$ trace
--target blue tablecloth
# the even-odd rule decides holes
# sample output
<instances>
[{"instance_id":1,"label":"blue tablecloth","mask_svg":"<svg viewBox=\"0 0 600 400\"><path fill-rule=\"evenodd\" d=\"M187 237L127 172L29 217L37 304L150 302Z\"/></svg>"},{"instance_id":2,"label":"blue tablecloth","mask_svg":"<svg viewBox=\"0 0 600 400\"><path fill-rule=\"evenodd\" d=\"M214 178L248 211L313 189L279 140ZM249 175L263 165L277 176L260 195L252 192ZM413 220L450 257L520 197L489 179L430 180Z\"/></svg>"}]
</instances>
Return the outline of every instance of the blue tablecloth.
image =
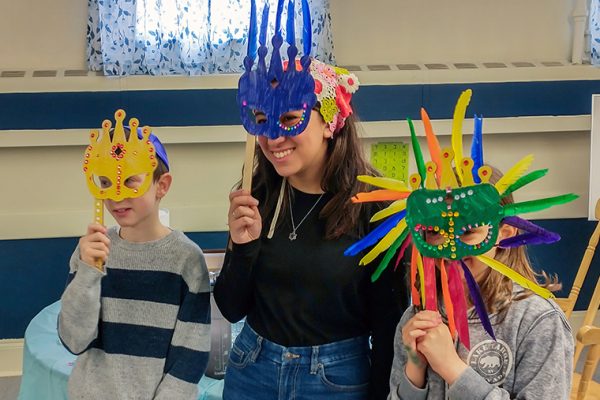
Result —
<instances>
[{"instance_id":1,"label":"blue tablecloth","mask_svg":"<svg viewBox=\"0 0 600 400\"><path fill-rule=\"evenodd\" d=\"M67 400L67 382L75 361L76 357L65 349L58 337L57 330L57 318L60 308L60 302L55 302L41 311L31 321L25 333L25 339L23 359L23 373L18 400ZM204 376L199 383L199 400L218 400L222 398L223 380L217 380Z\"/></svg>"}]
</instances>

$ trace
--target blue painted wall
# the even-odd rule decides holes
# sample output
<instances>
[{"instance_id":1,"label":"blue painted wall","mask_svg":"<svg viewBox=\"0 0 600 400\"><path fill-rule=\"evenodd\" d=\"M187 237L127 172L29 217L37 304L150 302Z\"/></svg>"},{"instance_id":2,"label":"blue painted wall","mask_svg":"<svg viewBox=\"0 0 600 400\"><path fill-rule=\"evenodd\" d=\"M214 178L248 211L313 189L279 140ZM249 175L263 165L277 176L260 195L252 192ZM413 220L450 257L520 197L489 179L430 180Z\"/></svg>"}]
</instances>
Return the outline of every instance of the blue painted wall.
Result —
<instances>
[{"instance_id":1,"label":"blue painted wall","mask_svg":"<svg viewBox=\"0 0 600 400\"><path fill-rule=\"evenodd\" d=\"M11 338L22 338L29 322L41 309L59 299L66 285L69 268L69 260L79 238L53 238L47 239L0 240L0 295L2 299L0 303L0 339ZM203 232L201 233L188 233L189 237L205 250L226 248L227 232Z\"/></svg>"},{"instance_id":2,"label":"blue painted wall","mask_svg":"<svg viewBox=\"0 0 600 400\"><path fill-rule=\"evenodd\" d=\"M561 240L555 244L549 245L533 246L529 248L529 253L532 263L537 270L542 269L550 274L556 273L563 284L563 289L556 293L557 297L567 297L570 291L582 258L590 237L596 226L596 221L589 221L585 218L577 218L575 219L557 219L537 220L536 223L545 228L561 235ZM600 274L600 248L593 259L575 308L577 310L586 310Z\"/></svg>"},{"instance_id":3,"label":"blue painted wall","mask_svg":"<svg viewBox=\"0 0 600 400\"><path fill-rule=\"evenodd\" d=\"M195 90L162 90L103 92L15 93L0 94L0 130L39 129L68 129L97 127L102 120L112 115L117 108L121 108L154 126L198 126L239 124L239 110L236 104L236 89L199 89ZM475 94L468 109L488 117L542 116L551 115L583 115L591 113L591 98L593 93L600 93L600 80L577 80L572 81L483 83L461 84L423 84L374 86L363 86L353 97L353 102L360 118L365 121L378 121L401 120L407 118L420 119L420 108L425 107L432 119L451 119L456 100L463 89L472 88Z\"/></svg>"},{"instance_id":4,"label":"blue painted wall","mask_svg":"<svg viewBox=\"0 0 600 400\"><path fill-rule=\"evenodd\" d=\"M0 338L14 338L23 337L28 323L41 309L59 299L65 286L68 272L68 261L77 243L78 238L5 240L0 242L0 256L2 260L0 271L0 291L2 298L0 305ZM556 295L563 297L568 294L590 236L596 223L582 219L539 220L535 222L546 228L556 232L562 236L562 240L556 244L530 248L530 256L537 269L542 269L549 273L558 275L565 288ZM227 232L192 232L187 235L204 250L220 249L226 248ZM586 309L600 271L599 256L594 258L589 273L576 306L577 310Z\"/></svg>"}]
</instances>

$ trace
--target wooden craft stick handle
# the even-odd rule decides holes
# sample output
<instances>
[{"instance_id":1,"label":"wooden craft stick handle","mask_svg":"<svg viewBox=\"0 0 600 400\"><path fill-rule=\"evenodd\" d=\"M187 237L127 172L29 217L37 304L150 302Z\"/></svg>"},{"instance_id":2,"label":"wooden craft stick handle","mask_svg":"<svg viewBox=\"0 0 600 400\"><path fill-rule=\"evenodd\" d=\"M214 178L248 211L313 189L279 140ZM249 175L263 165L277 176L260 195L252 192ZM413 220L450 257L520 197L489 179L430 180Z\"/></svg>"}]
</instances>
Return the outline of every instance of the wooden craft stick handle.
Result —
<instances>
[{"instance_id":1,"label":"wooden craft stick handle","mask_svg":"<svg viewBox=\"0 0 600 400\"><path fill-rule=\"evenodd\" d=\"M95 199L94 206L94 222L102 225L104 224L103 215L104 206L103 205L103 200L99 199ZM104 270L103 264L104 264L103 260L99 259L95 260L94 266L98 269L103 272Z\"/></svg>"},{"instance_id":2,"label":"wooden craft stick handle","mask_svg":"<svg viewBox=\"0 0 600 400\"><path fill-rule=\"evenodd\" d=\"M245 151L245 159L244 163L242 185L242 189L247 191L251 191L252 183L252 177L254 165L254 161L255 143L256 139L254 135L249 135L248 133L247 137Z\"/></svg>"}]
</instances>

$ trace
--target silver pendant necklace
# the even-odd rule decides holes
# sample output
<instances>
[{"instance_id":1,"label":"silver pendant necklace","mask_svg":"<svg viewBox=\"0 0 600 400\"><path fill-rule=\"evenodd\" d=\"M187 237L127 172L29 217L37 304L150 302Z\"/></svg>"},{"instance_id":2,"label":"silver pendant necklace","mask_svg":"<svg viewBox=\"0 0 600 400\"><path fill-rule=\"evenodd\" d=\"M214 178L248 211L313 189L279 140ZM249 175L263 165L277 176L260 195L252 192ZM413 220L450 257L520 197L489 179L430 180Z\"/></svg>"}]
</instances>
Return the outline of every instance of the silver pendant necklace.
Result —
<instances>
[{"instance_id":1,"label":"silver pendant necklace","mask_svg":"<svg viewBox=\"0 0 600 400\"><path fill-rule=\"evenodd\" d=\"M292 207L291 202L292 201L289 202L289 206L291 218L292 228L293 228L289 235L289 240L292 241L296 240L297 236L297 235L296 231L309 215L317 205L325 193L322 193L317 200L309 210L298 224L299 225L295 225ZM290 197L290 201L291 199L291 195Z\"/></svg>"}]
</instances>

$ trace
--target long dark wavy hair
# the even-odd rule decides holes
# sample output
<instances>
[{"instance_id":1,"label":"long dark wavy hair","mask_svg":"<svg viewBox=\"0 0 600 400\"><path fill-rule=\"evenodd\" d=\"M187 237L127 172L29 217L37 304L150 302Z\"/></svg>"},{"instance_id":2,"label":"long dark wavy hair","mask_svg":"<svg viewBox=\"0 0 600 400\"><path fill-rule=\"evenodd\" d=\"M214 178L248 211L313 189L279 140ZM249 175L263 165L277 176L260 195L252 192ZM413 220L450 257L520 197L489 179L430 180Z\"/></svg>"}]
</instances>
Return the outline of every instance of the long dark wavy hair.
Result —
<instances>
[{"instance_id":1,"label":"long dark wavy hair","mask_svg":"<svg viewBox=\"0 0 600 400\"><path fill-rule=\"evenodd\" d=\"M326 231L325 238L329 240L345 235L360 237L368 231L368 220L371 210L369 205L351 203L350 198L358 192L367 190L369 186L356 180L357 175L379 175L377 171L369 164L365 157L358 133L358 118L353 114L346 119L345 124L328 142L325 165L321 179L321 189L326 192L332 193L333 197L329 200L320 213L319 217L325 220ZM268 229L273 216L281 186L282 178L260 149L256 149L252 185L252 195L260 201L259 209L263 222L263 232ZM285 221L288 213L289 192L286 191L277 224Z\"/></svg>"}]
</instances>

